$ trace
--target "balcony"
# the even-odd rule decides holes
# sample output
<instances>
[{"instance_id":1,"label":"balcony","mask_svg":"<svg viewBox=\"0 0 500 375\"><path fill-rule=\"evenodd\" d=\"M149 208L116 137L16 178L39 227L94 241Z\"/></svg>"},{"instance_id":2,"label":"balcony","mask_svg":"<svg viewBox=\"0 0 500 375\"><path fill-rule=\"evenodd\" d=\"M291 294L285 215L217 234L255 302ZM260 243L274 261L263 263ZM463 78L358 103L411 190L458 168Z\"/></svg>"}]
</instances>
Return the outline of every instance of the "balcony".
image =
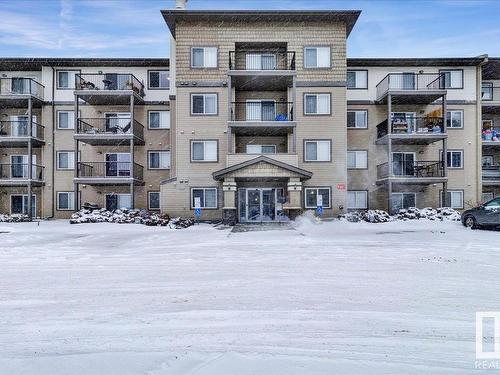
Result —
<instances>
[{"instance_id":1,"label":"balcony","mask_svg":"<svg viewBox=\"0 0 500 375\"><path fill-rule=\"evenodd\" d=\"M226 154L226 167L230 167L259 157L261 156L265 156L271 159L284 163L288 164L295 167L298 167L298 155L289 153L279 153L273 154L269 153L261 154L236 153Z\"/></svg>"},{"instance_id":2,"label":"balcony","mask_svg":"<svg viewBox=\"0 0 500 375\"><path fill-rule=\"evenodd\" d=\"M482 91L482 111L483 113L500 115L500 86L496 86L485 84L483 82Z\"/></svg>"},{"instance_id":3,"label":"balcony","mask_svg":"<svg viewBox=\"0 0 500 375\"><path fill-rule=\"evenodd\" d=\"M279 71L296 71L296 54L292 51L288 51L238 50L238 51L229 51L229 70L234 71L242 71L265 72L269 73Z\"/></svg>"},{"instance_id":4,"label":"balcony","mask_svg":"<svg viewBox=\"0 0 500 375\"><path fill-rule=\"evenodd\" d=\"M132 96L134 99L134 103L142 103L144 95L144 86L133 74L115 73L106 73L102 74L96 73L75 74L75 91L78 96L89 104L96 105L123 105L130 104Z\"/></svg>"},{"instance_id":5,"label":"balcony","mask_svg":"<svg viewBox=\"0 0 500 375\"><path fill-rule=\"evenodd\" d=\"M490 126L485 127L483 121L482 139L482 143L483 147L494 148L500 147L500 127L496 127Z\"/></svg>"},{"instance_id":6,"label":"balcony","mask_svg":"<svg viewBox=\"0 0 500 375\"><path fill-rule=\"evenodd\" d=\"M144 126L134 119L132 122L126 118L80 118L77 122L77 130L73 138L94 146L114 146L122 144L127 141L133 140L135 145L144 145Z\"/></svg>"},{"instance_id":7,"label":"balcony","mask_svg":"<svg viewBox=\"0 0 500 375\"><path fill-rule=\"evenodd\" d=\"M32 103L34 107L41 107L44 97L44 86L32 78L13 77L11 78L0 78L0 108L27 108L27 99L34 99Z\"/></svg>"},{"instance_id":8,"label":"balcony","mask_svg":"<svg viewBox=\"0 0 500 375\"><path fill-rule=\"evenodd\" d=\"M443 85L444 75L437 73L389 73L376 85L377 103L386 103L390 94L392 104L430 104L443 96L447 92Z\"/></svg>"},{"instance_id":9,"label":"balcony","mask_svg":"<svg viewBox=\"0 0 500 375\"><path fill-rule=\"evenodd\" d=\"M241 135L284 135L291 133L296 124L294 116L294 112L293 103L289 102L277 102L270 100L254 100L243 102L231 102L231 120L229 124L234 134Z\"/></svg>"},{"instance_id":10,"label":"balcony","mask_svg":"<svg viewBox=\"0 0 500 375\"><path fill-rule=\"evenodd\" d=\"M44 167L40 165L32 164L32 177L30 181L29 176L29 164L17 163L12 164L0 164L0 186L24 186L30 183L35 186L39 186L43 185L44 181Z\"/></svg>"},{"instance_id":11,"label":"balcony","mask_svg":"<svg viewBox=\"0 0 500 375\"><path fill-rule=\"evenodd\" d=\"M5 147L26 147L30 138L33 147L40 147L45 144L44 137L44 126L34 122L32 122L32 134L30 137L29 132L28 121L0 121L0 146Z\"/></svg>"},{"instance_id":12,"label":"balcony","mask_svg":"<svg viewBox=\"0 0 500 375\"><path fill-rule=\"evenodd\" d=\"M483 164L482 171L482 184L485 186L500 186L500 167L499 165L491 166L484 166Z\"/></svg>"},{"instance_id":13,"label":"balcony","mask_svg":"<svg viewBox=\"0 0 500 375\"><path fill-rule=\"evenodd\" d=\"M377 165L377 179L376 183L379 185L386 183L389 181L396 184L410 184L423 185L446 182L447 180L445 175L442 161L406 161L408 162L392 161L392 171L390 171L389 164L388 162Z\"/></svg>"},{"instance_id":14,"label":"balcony","mask_svg":"<svg viewBox=\"0 0 500 375\"><path fill-rule=\"evenodd\" d=\"M74 183L94 185L129 185L133 183L135 185L144 185L143 174L143 166L136 163L128 162L104 161L106 162L78 162L77 171L77 177L74 179Z\"/></svg>"},{"instance_id":15,"label":"balcony","mask_svg":"<svg viewBox=\"0 0 500 375\"><path fill-rule=\"evenodd\" d=\"M395 117L391 117L391 131L389 135L388 130L388 120L386 119L377 125L377 137L376 144L387 144L390 140L394 144L427 145L444 139L448 137L444 124L445 122L443 117L413 116L407 116L403 118Z\"/></svg>"}]
</instances>

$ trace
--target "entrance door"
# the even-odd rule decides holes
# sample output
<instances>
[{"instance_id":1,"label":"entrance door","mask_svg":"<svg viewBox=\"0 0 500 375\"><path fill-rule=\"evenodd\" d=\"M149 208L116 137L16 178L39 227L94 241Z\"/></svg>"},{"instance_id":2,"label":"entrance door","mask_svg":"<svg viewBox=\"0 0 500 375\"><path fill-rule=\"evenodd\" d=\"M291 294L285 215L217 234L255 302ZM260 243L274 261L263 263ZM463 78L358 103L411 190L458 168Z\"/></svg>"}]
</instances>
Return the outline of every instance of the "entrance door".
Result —
<instances>
[{"instance_id":1,"label":"entrance door","mask_svg":"<svg viewBox=\"0 0 500 375\"><path fill-rule=\"evenodd\" d=\"M129 112L125 112L121 113L105 113L106 121L106 132L115 133L130 133L131 127L131 120Z\"/></svg>"},{"instance_id":2,"label":"entrance door","mask_svg":"<svg viewBox=\"0 0 500 375\"><path fill-rule=\"evenodd\" d=\"M261 191L262 195L262 213L261 217L263 221L274 221L276 216L276 210L275 189L266 189Z\"/></svg>"},{"instance_id":3,"label":"entrance door","mask_svg":"<svg viewBox=\"0 0 500 375\"><path fill-rule=\"evenodd\" d=\"M396 152L392 154L393 175L398 176L414 176L415 153L408 153Z\"/></svg>"},{"instance_id":4,"label":"entrance door","mask_svg":"<svg viewBox=\"0 0 500 375\"><path fill-rule=\"evenodd\" d=\"M246 196L247 204L247 221L261 221L261 189L247 189L247 198Z\"/></svg>"},{"instance_id":5,"label":"entrance door","mask_svg":"<svg viewBox=\"0 0 500 375\"><path fill-rule=\"evenodd\" d=\"M277 199L277 190L281 190L283 189L265 188L251 188L247 189L240 189L238 196L240 201L239 204L239 213L240 221L247 222L254 222L273 221L277 219L277 209L276 205Z\"/></svg>"},{"instance_id":6,"label":"entrance door","mask_svg":"<svg viewBox=\"0 0 500 375\"><path fill-rule=\"evenodd\" d=\"M111 153L106 155L106 177L127 177L131 176L131 171L132 165L129 153Z\"/></svg>"},{"instance_id":7,"label":"entrance door","mask_svg":"<svg viewBox=\"0 0 500 375\"><path fill-rule=\"evenodd\" d=\"M11 214L23 214L27 215L28 213L28 195L24 194L19 194L21 195L11 195ZM36 217L36 196L32 194L32 217Z\"/></svg>"}]
</instances>

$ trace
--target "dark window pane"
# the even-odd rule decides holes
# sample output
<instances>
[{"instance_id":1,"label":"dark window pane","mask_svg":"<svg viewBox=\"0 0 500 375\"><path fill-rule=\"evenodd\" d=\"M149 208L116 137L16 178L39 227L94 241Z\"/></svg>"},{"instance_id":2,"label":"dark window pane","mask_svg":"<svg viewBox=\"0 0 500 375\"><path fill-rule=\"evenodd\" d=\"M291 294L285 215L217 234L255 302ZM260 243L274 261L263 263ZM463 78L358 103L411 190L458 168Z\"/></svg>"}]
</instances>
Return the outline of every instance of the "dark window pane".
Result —
<instances>
[{"instance_id":1,"label":"dark window pane","mask_svg":"<svg viewBox=\"0 0 500 375\"><path fill-rule=\"evenodd\" d=\"M203 114L204 112L204 97L201 95L193 95L192 98L192 113L197 114Z\"/></svg>"},{"instance_id":2,"label":"dark window pane","mask_svg":"<svg viewBox=\"0 0 500 375\"><path fill-rule=\"evenodd\" d=\"M356 126L356 112L347 112L347 127L350 128L355 128Z\"/></svg>"},{"instance_id":3,"label":"dark window pane","mask_svg":"<svg viewBox=\"0 0 500 375\"><path fill-rule=\"evenodd\" d=\"M152 112L148 115L150 115L149 121L150 119L150 125L149 123L150 128L159 128L160 126L160 113L156 112Z\"/></svg>"},{"instance_id":4,"label":"dark window pane","mask_svg":"<svg viewBox=\"0 0 500 375\"><path fill-rule=\"evenodd\" d=\"M356 86L356 72L347 72L347 88L355 88Z\"/></svg>"}]
</instances>

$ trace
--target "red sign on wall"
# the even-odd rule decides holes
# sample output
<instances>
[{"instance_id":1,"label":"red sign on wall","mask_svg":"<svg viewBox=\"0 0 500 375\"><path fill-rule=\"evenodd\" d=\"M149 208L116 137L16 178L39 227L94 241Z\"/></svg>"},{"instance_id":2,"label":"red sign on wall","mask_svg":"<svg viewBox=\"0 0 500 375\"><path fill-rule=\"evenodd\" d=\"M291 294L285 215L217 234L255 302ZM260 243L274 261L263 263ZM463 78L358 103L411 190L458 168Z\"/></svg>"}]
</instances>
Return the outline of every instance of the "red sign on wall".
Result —
<instances>
[{"instance_id":1,"label":"red sign on wall","mask_svg":"<svg viewBox=\"0 0 500 375\"><path fill-rule=\"evenodd\" d=\"M337 190L345 190L346 188L345 184L341 183L340 183L336 185Z\"/></svg>"}]
</instances>

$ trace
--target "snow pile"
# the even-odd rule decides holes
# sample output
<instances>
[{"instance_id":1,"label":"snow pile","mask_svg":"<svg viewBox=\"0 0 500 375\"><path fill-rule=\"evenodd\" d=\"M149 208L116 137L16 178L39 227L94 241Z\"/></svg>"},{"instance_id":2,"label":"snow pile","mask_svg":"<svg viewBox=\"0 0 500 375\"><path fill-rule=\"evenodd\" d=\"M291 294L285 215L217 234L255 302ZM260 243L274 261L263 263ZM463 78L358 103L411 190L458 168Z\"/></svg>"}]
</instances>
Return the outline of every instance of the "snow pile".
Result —
<instances>
[{"instance_id":1,"label":"snow pile","mask_svg":"<svg viewBox=\"0 0 500 375\"><path fill-rule=\"evenodd\" d=\"M402 221L424 219L435 221L440 221L444 220L451 221L460 221L461 216L459 212L451 208L445 207L434 209L429 207L421 209L420 209L414 207L406 209L401 209L398 213L393 216L389 215L386 211L380 210L354 211L341 216L340 218L352 222L359 222L361 221L373 223L383 223L398 220Z\"/></svg>"},{"instance_id":2,"label":"snow pile","mask_svg":"<svg viewBox=\"0 0 500 375\"><path fill-rule=\"evenodd\" d=\"M312 210L307 210L301 215L297 217L296 217L294 221L292 221L292 226L296 228L306 229L308 227L315 226L322 223L321 219L314 214L316 213Z\"/></svg>"},{"instance_id":3,"label":"snow pile","mask_svg":"<svg viewBox=\"0 0 500 375\"><path fill-rule=\"evenodd\" d=\"M144 210L139 210L119 209L112 211L107 211L105 208L91 210L83 209L73 214L70 219L70 224L91 223L99 223L103 222L125 224L143 224L147 226L166 226L172 229L177 229L186 228L194 224L194 220L192 219L171 218L167 215L163 214L154 213Z\"/></svg>"},{"instance_id":4,"label":"snow pile","mask_svg":"<svg viewBox=\"0 0 500 375\"><path fill-rule=\"evenodd\" d=\"M29 216L28 215L20 214L14 214L10 215L0 214L0 222L29 222L30 220Z\"/></svg>"}]
</instances>

